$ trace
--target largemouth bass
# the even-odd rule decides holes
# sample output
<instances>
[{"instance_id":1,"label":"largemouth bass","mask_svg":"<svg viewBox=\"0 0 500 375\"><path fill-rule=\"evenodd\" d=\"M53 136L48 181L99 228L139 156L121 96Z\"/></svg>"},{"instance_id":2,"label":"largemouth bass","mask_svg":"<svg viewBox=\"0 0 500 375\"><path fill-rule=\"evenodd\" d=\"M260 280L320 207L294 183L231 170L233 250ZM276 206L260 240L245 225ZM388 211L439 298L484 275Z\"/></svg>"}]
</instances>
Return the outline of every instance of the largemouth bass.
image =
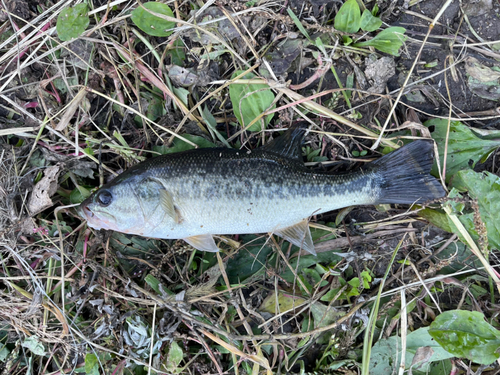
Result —
<instances>
[{"instance_id":1,"label":"largemouth bass","mask_svg":"<svg viewBox=\"0 0 500 375\"><path fill-rule=\"evenodd\" d=\"M95 192L79 206L78 211L91 227L162 239L183 239L195 248L204 251L219 251L212 235L223 235L257 233L274 233L315 255L314 246L307 222L311 216L348 206L393 203L407 204L420 203L445 196L445 191L438 181L429 174L433 161L433 142L421 140L413 142L364 166L352 174L332 175L311 170L303 165L300 146L305 130L299 126L292 128L263 147L250 151L225 148L198 149L156 157L135 165Z\"/></svg>"}]
</instances>

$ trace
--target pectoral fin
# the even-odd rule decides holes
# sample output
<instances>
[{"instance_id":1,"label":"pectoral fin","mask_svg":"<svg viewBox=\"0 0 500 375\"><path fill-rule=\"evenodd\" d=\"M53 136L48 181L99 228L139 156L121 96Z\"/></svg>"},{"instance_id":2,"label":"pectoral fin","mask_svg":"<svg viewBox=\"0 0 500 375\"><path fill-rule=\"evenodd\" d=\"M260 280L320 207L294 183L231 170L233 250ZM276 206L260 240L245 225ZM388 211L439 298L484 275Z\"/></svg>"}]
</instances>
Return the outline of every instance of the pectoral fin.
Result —
<instances>
[{"instance_id":1,"label":"pectoral fin","mask_svg":"<svg viewBox=\"0 0 500 375\"><path fill-rule=\"evenodd\" d=\"M213 252L218 252L219 250L215 243L214 239L213 239L212 235L208 234L204 234L206 235L202 235L192 236L184 239L187 243L198 250L202 251Z\"/></svg>"},{"instance_id":2,"label":"pectoral fin","mask_svg":"<svg viewBox=\"0 0 500 375\"><path fill-rule=\"evenodd\" d=\"M316 253L312 239L307 220L303 220L297 224L286 228L280 229L274 232L277 235L312 254L316 256Z\"/></svg>"},{"instance_id":3,"label":"pectoral fin","mask_svg":"<svg viewBox=\"0 0 500 375\"><path fill-rule=\"evenodd\" d=\"M167 214L167 215L173 219L174 219L175 223L179 223L180 221L180 216L176 208L175 207L172 195L166 190L165 189L161 189L159 190L160 200L160 204L163 209Z\"/></svg>"}]
</instances>

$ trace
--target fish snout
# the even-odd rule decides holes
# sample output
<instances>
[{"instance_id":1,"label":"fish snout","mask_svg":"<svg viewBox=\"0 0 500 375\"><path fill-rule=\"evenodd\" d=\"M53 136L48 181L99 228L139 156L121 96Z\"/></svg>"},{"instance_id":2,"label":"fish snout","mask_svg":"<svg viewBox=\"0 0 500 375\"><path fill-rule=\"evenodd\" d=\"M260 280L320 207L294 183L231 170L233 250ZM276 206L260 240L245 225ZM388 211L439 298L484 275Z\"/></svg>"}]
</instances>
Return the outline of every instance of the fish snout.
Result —
<instances>
[{"instance_id":1,"label":"fish snout","mask_svg":"<svg viewBox=\"0 0 500 375\"><path fill-rule=\"evenodd\" d=\"M80 204L81 205L77 208L77 212L79 216L87 220L90 218L91 218L95 215L89 207L87 202L85 201Z\"/></svg>"}]
</instances>

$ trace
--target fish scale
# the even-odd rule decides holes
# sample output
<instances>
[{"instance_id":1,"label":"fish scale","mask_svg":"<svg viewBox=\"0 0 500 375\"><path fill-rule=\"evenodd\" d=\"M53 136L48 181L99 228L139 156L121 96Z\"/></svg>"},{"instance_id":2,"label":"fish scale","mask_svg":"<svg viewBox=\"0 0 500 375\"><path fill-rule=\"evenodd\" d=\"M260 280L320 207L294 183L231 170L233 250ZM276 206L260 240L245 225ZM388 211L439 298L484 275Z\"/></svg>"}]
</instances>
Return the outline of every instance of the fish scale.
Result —
<instances>
[{"instance_id":1,"label":"fish scale","mask_svg":"<svg viewBox=\"0 0 500 375\"><path fill-rule=\"evenodd\" d=\"M277 234L314 254L314 248L307 222L311 216L348 206L384 203L414 203L442 197L445 191L429 173L433 160L431 143L426 141L414 142L350 174L334 175L316 172L305 167L300 158L300 144L304 129L295 127L263 148L250 151L227 149L201 149L160 156L135 165L96 192L81 204L77 212L88 221L88 225L96 229L108 229L155 238L184 239L199 250L218 251L212 236L268 232Z\"/></svg>"}]
</instances>

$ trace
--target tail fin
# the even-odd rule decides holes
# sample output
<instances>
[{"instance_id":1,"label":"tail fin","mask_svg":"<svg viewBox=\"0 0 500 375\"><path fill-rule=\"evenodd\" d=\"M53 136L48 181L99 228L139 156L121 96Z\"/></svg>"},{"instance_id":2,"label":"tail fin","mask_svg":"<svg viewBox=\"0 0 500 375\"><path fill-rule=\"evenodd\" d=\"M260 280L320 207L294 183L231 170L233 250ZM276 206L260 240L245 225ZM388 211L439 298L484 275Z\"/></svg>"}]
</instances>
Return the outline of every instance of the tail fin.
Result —
<instances>
[{"instance_id":1,"label":"tail fin","mask_svg":"<svg viewBox=\"0 0 500 375\"><path fill-rule=\"evenodd\" d=\"M387 155L372 163L374 167L381 179L381 194L377 202L381 204L386 203L398 203L403 204L422 203L426 201L442 197L446 195L445 191L437 179L436 179L429 174L433 163L433 145L431 141L418 140L407 145Z\"/></svg>"}]
</instances>

